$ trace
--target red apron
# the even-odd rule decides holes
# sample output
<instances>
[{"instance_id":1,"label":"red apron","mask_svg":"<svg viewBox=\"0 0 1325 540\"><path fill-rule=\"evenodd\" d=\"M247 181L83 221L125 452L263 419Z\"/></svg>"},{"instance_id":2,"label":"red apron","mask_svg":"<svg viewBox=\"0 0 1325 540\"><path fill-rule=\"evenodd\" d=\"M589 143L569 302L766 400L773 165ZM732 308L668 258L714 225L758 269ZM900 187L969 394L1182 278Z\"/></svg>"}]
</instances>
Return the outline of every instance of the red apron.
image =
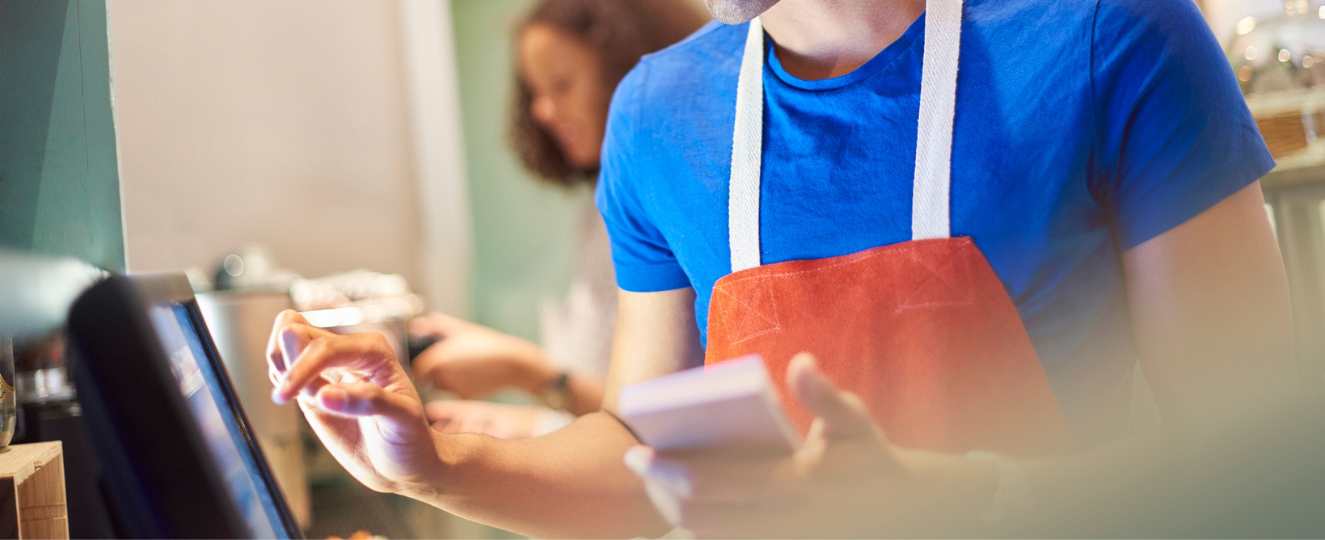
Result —
<instances>
[{"instance_id":1,"label":"red apron","mask_svg":"<svg viewBox=\"0 0 1325 540\"><path fill-rule=\"evenodd\" d=\"M762 148L764 33L759 19L751 23L739 80L729 205L729 223L733 273L717 281L711 297L706 365L756 352L764 357L792 423L804 434L813 418L789 395L784 374L792 355L804 351L813 352L825 374L838 386L860 395L891 441L902 446L957 453L981 449L1022 456L1058 453L1072 449L1071 436L1018 312L997 276L970 237L949 237L949 195L952 133L961 24L961 0L929 0L927 9L911 241L832 258L760 265L759 223L760 167Z\"/></svg>"}]
</instances>

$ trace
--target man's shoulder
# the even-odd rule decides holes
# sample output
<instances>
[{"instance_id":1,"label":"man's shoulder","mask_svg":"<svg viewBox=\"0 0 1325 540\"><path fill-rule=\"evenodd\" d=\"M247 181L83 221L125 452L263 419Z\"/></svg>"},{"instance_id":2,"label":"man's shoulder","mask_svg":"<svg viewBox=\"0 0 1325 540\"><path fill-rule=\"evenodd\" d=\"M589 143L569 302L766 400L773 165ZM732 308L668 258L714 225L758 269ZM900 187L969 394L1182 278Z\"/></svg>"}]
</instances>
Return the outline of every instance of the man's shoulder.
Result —
<instances>
[{"instance_id":1,"label":"man's shoulder","mask_svg":"<svg viewBox=\"0 0 1325 540\"><path fill-rule=\"evenodd\" d=\"M1189 0L1092 0L1095 5L1094 18L1097 44L1107 44L1110 39L1128 36L1172 37L1189 35L1194 32L1209 33L1208 26L1196 3Z\"/></svg>"},{"instance_id":2,"label":"man's shoulder","mask_svg":"<svg viewBox=\"0 0 1325 540\"><path fill-rule=\"evenodd\" d=\"M1172 13L1176 10L1188 11L1189 9L1200 13L1196 3L1189 0L1089 0L1089 4L1095 4L1100 15L1109 15L1114 11L1131 13L1139 17L1157 17Z\"/></svg>"},{"instance_id":3,"label":"man's shoulder","mask_svg":"<svg viewBox=\"0 0 1325 540\"><path fill-rule=\"evenodd\" d=\"M1042 19L1058 21L1077 20L1097 21L1101 19L1124 18L1134 21L1145 20L1164 20L1200 12L1195 3L1190 0L1058 0L1051 2L1040 0L967 0L967 14L977 16L977 23L995 24L1011 23L1019 27L1025 27L1027 18L1034 20Z\"/></svg>"},{"instance_id":4,"label":"man's shoulder","mask_svg":"<svg viewBox=\"0 0 1325 540\"><path fill-rule=\"evenodd\" d=\"M998 38L1008 34L1018 35L1032 33L1037 35L1036 42L1070 39L1078 33L1077 29L1089 26L1101 0L1056 0L1047 2L1043 0L966 0L964 24L981 34Z\"/></svg>"},{"instance_id":5,"label":"man's shoulder","mask_svg":"<svg viewBox=\"0 0 1325 540\"><path fill-rule=\"evenodd\" d=\"M618 87L614 107L630 107L668 108L668 104L678 100L689 100L712 94L714 88L722 88L726 82L734 82L738 74L747 25L728 25L713 21L683 40L655 53L644 56L622 81Z\"/></svg>"},{"instance_id":6,"label":"man's shoulder","mask_svg":"<svg viewBox=\"0 0 1325 540\"><path fill-rule=\"evenodd\" d=\"M664 49L644 56L639 63L655 70L679 69L704 71L711 61L716 59L729 60L735 58L738 62L745 40L747 25L729 25L716 21L711 21L684 39Z\"/></svg>"}]
</instances>

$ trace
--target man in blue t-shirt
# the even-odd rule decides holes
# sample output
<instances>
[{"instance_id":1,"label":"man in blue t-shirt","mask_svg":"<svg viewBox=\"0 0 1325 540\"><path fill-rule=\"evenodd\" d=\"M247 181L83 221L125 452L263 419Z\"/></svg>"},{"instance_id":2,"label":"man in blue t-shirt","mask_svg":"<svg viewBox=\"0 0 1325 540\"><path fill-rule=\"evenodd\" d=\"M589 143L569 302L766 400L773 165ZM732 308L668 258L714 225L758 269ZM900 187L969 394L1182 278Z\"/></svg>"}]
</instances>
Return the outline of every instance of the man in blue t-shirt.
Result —
<instances>
[{"instance_id":1,"label":"man in blue t-shirt","mask_svg":"<svg viewBox=\"0 0 1325 540\"><path fill-rule=\"evenodd\" d=\"M1090 449L1126 435L1133 415L1138 356L1166 420L1201 398L1185 386L1197 378L1219 378L1246 370L1272 377L1284 372L1232 344L1274 335L1262 352L1287 345L1284 277L1256 181L1274 166L1223 56L1195 6L1187 0L1106 0L1100 1L976 0L965 4L951 152L951 235L973 238L1015 305L1079 449ZM770 40L763 80L763 140L757 215L760 264L833 258L911 240L917 135L927 15L922 2L841 3L784 1L761 17ZM678 342L709 342L714 284L734 271L731 170L738 81L747 26L714 23L675 47L645 58L618 88L610 116L597 199L609 229L621 295L620 372L676 370ZM656 321L678 321L680 305L694 314L696 326L663 336ZM766 2L715 0L710 4L756 14ZM1223 349L1238 359L1231 363L1209 352ZM872 34L879 49L859 46Z\"/></svg>"},{"instance_id":2,"label":"man in blue t-shirt","mask_svg":"<svg viewBox=\"0 0 1325 540\"><path fill-rule=\"evenodd\" d=\"M744 299L714 300L724 277L782 264L837 260L892 247L968 238L995 278L992 292L1010 306L1013 348L1033 359L1077 451L1049 460L915 450L892 443L860 400L830 383L808 357L790 364L786 388L815 421L805 445L793 457L717 461L700 456L663 456L643 447L608 413L590 414L551 436L528 442L428 432L415 392L377 337L327 335L288 312L278 323L270 349L280 402L297 396L325 442L359 478L378 490L400 492L489 523L535 536L641 535L671 523L707 536L973 535L973 523L1011 519L1035 506L1044 515L1094 515L1098 494L1134 490L1141 472L1167 460L1171 429L1141 438L1128 436L1139 364L1167 427L1223 422L1225 413L1257 407L1268 396L1292 386L1287 282L1257 182L1273 165L1216 42L1190 0L929 0L861 0L705 0L719 20L678 45L645 58L617 89L610 114L597 199L611 236L621 297L607 410L620 386L704 363L705 346L740 340L711 334L710 315ZM1145 512L1147 498L1111 499L1109 519ZM320 374L347 366L370 374L368 382L342 385ZM845 332L803 338L846 347L875 340ZM966 329L929 326L945 339L960 340ZM820 308L801 297L791 304L800 315ZM366 417L358 422L336 421L336 414ZM831 300L831 282L818 295Z\"/></svg>"}]
</instances>

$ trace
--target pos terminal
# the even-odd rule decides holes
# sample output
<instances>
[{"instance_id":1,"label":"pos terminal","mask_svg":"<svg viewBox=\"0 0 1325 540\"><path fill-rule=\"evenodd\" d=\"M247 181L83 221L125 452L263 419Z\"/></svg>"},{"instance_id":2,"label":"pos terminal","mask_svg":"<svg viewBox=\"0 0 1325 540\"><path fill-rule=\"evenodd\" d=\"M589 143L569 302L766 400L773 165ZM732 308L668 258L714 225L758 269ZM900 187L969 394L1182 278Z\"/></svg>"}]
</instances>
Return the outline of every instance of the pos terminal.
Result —
<instances>
[{"instance_id":1,"label":"pos terminal","mask_svg":"<svg viewBox=\"0 0 1325 540\"><path fill-rule=\"evenodd\" d=\"M184 274L111 277L87 290L74 304L69 315L69 335L80 361L73 372L87 424L101 463L106 498L119 536L167 538L297 538L302 535L258 445Z\"/></svg>"}]
</instances>

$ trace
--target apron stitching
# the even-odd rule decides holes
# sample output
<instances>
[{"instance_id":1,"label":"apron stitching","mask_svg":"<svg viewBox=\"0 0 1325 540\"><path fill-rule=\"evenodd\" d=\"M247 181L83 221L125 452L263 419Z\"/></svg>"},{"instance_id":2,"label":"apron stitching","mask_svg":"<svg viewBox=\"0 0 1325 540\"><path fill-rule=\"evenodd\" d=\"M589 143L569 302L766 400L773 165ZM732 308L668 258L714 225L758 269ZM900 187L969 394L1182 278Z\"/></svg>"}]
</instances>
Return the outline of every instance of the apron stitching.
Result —
<instances>
[{"instance_id":1,"label":"apron stitching","mask_svg":"<svg viewBox=\"0 0 1325 540\"><path fill-rule=\"evenodd\" d=\"M767 328L730 341L734 344L740 343L762 335L781 330L781 326L777 313L776 302L771 300L769 303L772 311L772 319L765 315L763 310L757 310L735 295L723 291L723 295L727 297L744 308L746 312L757 316L772 324ZM724 318L730 318L730 316Z\"/></svg>"},{"instance_id":2,"label":"apron stitching","mask_svg":"<svg viewBox=\"0 0 1325 540\"><path fill-rule=\"evenodd\" d=\"M745 276L727 281L718 287L723 288L748 280L772 277L783 277L811 273L857 263L876 257L893 254L891 251L885 252L881 250L876 252L870 252L859 254L853 254L845 256L848 260L813 269L790 271L777 271L761 275ZM904 245L912 241L908 241L878 247L885 248ZM948 252L952 252L947 246L943 246ZM767 268L767 264L756 268ZM868 251L875 251L879 248L872 248ZM786 261L790 262L806 262L804 261Z\"/></svg>"}]
</instances>

